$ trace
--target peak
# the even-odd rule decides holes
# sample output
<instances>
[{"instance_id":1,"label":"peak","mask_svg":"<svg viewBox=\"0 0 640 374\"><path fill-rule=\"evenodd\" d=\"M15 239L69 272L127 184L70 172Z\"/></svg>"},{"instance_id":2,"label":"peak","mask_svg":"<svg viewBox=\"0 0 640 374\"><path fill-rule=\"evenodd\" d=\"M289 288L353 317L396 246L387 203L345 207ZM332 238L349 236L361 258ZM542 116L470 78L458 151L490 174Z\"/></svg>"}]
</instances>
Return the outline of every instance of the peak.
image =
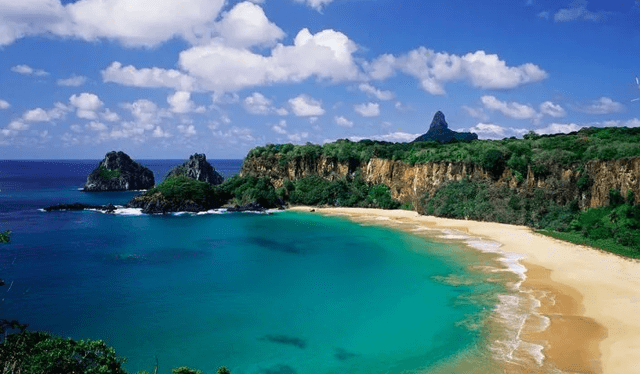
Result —
<instances>
[{"instance_id":1,"label":"peak","mask_svg":"<svg viewBox=\"0 0 640 374\"><path fill-rule=\"evenodd\" d=\"M447 129L448 125L445 119L445 115L440 111L437 111L434 116L432 122L430 126L430 130L432 128L443 128Z\"/></svg>"}]
</instances>

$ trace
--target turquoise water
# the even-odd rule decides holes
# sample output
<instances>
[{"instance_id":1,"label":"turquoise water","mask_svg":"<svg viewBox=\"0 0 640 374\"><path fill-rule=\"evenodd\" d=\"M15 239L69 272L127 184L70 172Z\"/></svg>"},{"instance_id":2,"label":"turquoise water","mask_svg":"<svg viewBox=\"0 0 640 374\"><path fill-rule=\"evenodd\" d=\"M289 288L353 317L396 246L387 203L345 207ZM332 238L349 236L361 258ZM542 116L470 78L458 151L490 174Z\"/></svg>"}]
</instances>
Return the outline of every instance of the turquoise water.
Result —
<instances>
[{"instance_id":1,"label":"turquoise water","mask_svg":"<svg viewBox=\"0 0 640 374\"><path fill-rule=\"evenodd\" d=\"M127 357L126 369L153 371L157 356L162 374L174 367L185 365L211 373L224 364L235 374L348 373L396 373L435 372L464 356L488 366L489 341L485 321L498 302L497 294L507 292L505 281L487 282L488 277L500 277L476 269L497 264L457 243L438 242L393 229L360 225L345 219L304 213L180 215L176 216L112 215L89 211L44 213L30 207L20 210L9 210L0 215L2 227L14 230L13 241L0 252L0 268L8 286L1 288L0 316L29 323L31 329L42 329L68 337L102 339L116 348L118 355ZM129 199L124 194L87 195L76 189L78 196L88 199ZM49 200L50 187L33 191L40 199ZM75 189L64 187L64 196L73 195Z\"/></svg>"}]
</instances>

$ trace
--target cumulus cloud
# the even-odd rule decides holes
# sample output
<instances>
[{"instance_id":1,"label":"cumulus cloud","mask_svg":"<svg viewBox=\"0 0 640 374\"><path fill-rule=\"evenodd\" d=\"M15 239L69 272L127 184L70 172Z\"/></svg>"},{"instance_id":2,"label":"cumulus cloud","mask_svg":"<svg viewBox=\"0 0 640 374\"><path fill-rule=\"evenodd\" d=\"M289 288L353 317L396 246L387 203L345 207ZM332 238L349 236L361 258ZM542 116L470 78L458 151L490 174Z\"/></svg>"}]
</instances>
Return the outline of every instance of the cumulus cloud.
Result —
<instances>
[{"instance_id":1,"label":"cumulus cloud","mask_svg":"<svg viewBox=\"0 0 640 374\"><path fill-rule=\"evenodd\" d=\"M0 99L0 110L4 110L9 108L11 107L10 103L4 100Z\"/></svg>"},{"instance_id":2,"label":"cumulus cloud","mask_svg":"<svg viewBox=\"0 0 640 374\"><path fill-rule=\"evenodd\" d=\"M191 99L191 93L186 91L178 91L168 96L167 101L170 106L170 111L174 113L188 113L192 112L201 113L205 112L206 108L203 106L197 106Z\"/></svg>"},{"instance_id":3,"label":"cumulus cloud","mask_svg":"<svg viewBox=\"0 0 640 374\"><path fill-rule=\"evenodd\" d=\"M116 113L108 109L104 109L106 110L102 113L101 112L101 117L106 121L111 122L115 122L119 120L120 118L120 116Z\"/></svg>"},{"instance_id":4,"label":"cumulus cloud","mask_svg":"<svg viewBox=\"0 0 640 374\"><path fill-rule=\"evenodd\" d=\"M384 91L376 88L368 83L363 83L358 86L359 90L367 94L368 95L384 101L388 100L392 100L394 98L394 94L390 91Z\"/></svg>"},{"instance_id":5,"label":"cumulus cloud","mask_svg":"<svg viewBox=\"0 0 640 374\"><path fill-rule=\"evenodd\" d=\"M156 126L151 134L153 136L151 137L160 138L168 138L172 136L173 135L163 129L159 126Z\"/></svg>"},{"instance_id":6,"label":"cumulus cloud","mask_svg":"<svg viewBox=\"0 0 640 374\"><path fill-rule=\"evenodd\" d=\"M178 2L171 0L139 1L133 0L81 0L63 5L60 0L30 0L15 2L3 1L0 5L0 45L7 45L25 36L46 34L92 41L103 38L116 40L127 46L145 46L150 47L175 37L181 37L188 40L195 38L195 31L204 32L210 28L211 20L216 18L224 4L224 0L183 0Z\"/></svg>"},{"instance_id":7,"label":"cumulus cloud","mask_svg":"<svg viewBox=\"0 0 640 374\"><path fill-rule=\"evenodd\" d=\"M283 38L286 34L277 26L268 20L262 8L250 2L241 2L224 15L221 21L216 24L216 30L226 45L243 48L259 45L269 46L274 45L276 41Z\"/></svg>"},{"instance_id":8,"label":"cumulus cloud","mask_svg":"<svg viewBox=\"0 0 640 374\"><path fill-rule=\"evenodd\" d=\"M354 110L362 116L365 117L375 117L380 115L380 107L378 103L374 103L368 102L370 103L366 103L354 105Z\"/></svg>"},{"instance_id":9,"label":"cumulus cloud","mask_svg":"<svg viewBox=\"0 0 640 374\"><path fill-rule=\"evenodd\" d=\"M177 128L180 133L184 136L187 137L191 137L197 135L197 132L194 125L192 124L188 124L190 125L178 125Z\"/></svg>"},{"instance_id":10,"label":"cumulus cloud","mask_svg":"<svg viewBox=\"0 0 640 374\"><path fill-rule=\"evenodd\" d=\"M554 15L554 22L566 22L582 20L586 21L599 22L604 20L608 17L608 12L602 11L598 12L594 12L587 9L588 2L585 0L575 0L570 4L568 8L564 8L557 11Z\"/></svg>"},{"instance_id":11,"label":"cumulus cloud","mask_svg":"<svg viewBox=\"0 0 640 374\"><path fill-rule=\"evenodd\" d=\"M41 108L37 108L28 111L24 113L22 118L26 121L33 122L47 122L51 120L50 116L49 115L46 111Z\"/></svg>"},{"instance_id":12,"label":"cumulus cloud","mask_svg":"<svg viewBox=\"0 0 640 374\"><path fill-rule=\"evenodd\" d=\"M511 136L515 136L522 135L529 131L526 129L521 129L510 127L504 127L496 124L490 123L482 123L482 122L468 129L470 130L468 131L478 134L479 138L484 139L500 139Z\"/></svg>"},{"instance_id":13,"label":"cumulus cloud","mask_svg":"<svg viewBox=\"0 0 640 374\"><path fill-rule=\"evenodd\" d=\"M34 69L31 67L27 65L21 64L23 65L17 65L12 67L11 70L12 71L20 74L27 75L41 76L45 76L49 75L49 73L41 69ZM0 27L0 32L1 30L1 25Z\"/></svg>"},{"instance_id":14,"label":"cumulus cloud","mask_svg":"<svg viewBox=\"0 0 640 374\"><path fill-rule=\"evenodd\" d=\"M103 103L96 94L88 93L82 93L79 95L73 95L69 98L70 104L77 108L76 113L77 117L85 119L94 120L98 117L97 111L102 107Z\"/></svg>"},{"instance_id":15,"label":"cumulus cloud","mask_svg":"<svg viewBox=\"0 0 640 374\"><path fill-rule=\"evenodd\" d=\"M195 46L181 52L178 63L182 71L154 67L138 69L132 66L123 67L120 62L114 62L102 72L103 80L129 86L142 87L168 87L185 91L214 91L218 97L227 92L233 92L246 88L286 82L300 82L312 77L334 81L355 80L361 75L352 55L358 47L345 35L333 30L324 30L312 35L305 27L295 37L293 45L286 46L280 43L271 49L271 54L267 56L253 52L249 49L226 45L222 40L215 39L206 44Z\"/></svg>"},{"instance_id":16,"label":"cumulus cloud","mask_svg":"<svg viewBox=\"0 0 640 374\"><path fill-rule=\"evenodd\" d=\"M566 110L561 106L550 101L544 101L540 106L540 113L545 114L555 118L564 117L566 114Z\"/></svg>"},{"instance_id":17,"label":"cumulus cloud","mask_svg":"<svg viewBox=\"0 0 640 374\"><path fill-rule=\"evenodd\" d=\"M422 134L414 134L403 132L393 132L386 134L379 135L361 136L354 136L348 137L348 139L355 142L367 139L372 140L376 140L392 142L410 142ZM324 142L331 142L334 140L327 140Z\"/></svg>"},{"instance_id":18,"label":"cumulus cloud","mask_svg":"<svg viewBox=\"0 0 640 374\"><path fill-rule=\"evenodd\" d=\"M57 81L57 85L62 86L78 87L83 85L87 82L87 77L81 76L72 75L71 77L64 79L58 79Z\"/></svg>"},{"instance_id":19,"label":"cumulus cloud","mask_svg":"<svg viewBox=\"0 0 640 374\"><path fill-rule=\"evenodd\" d=\"M322 103L319 101L312 98L307 95L302 94L288 101L294 114L300 117L311 117L324 115L325 111L322 107Z\"/></svg>"},{"instance_id":20,"label":"cumulus cloud","mask_svg":"<svg viewBox=\"0 0 640 374\"><path fill-rule=\"evenodd\" d=\"M265 56L253 52L247 49L231 47L215 41L206 45L192 47L180 53L179 64L182 69L198 80L203 89L219 92L231 92L246 88L274 83L293 82L300 82L314 76L320 79L339 81L355 79L359 76L359 69L355 63L352 55L357 49L355 44L344 34L331 30L324 30L312 35L306 27L298 33L294 40L294 44L288 47L278 43L271 51L271 55Z\"/></svg>"},{"instance_id":21,"label":"cumulus cloud","mask_svg":"<svg viewBox=\"0 0 640 374\"><path fill-rule=\"evenodd\" d=\"M485 113L483 108L474 108L464 105L463 104L462 109L466 111L469 116L482 121L486 121L488 118L487 114Z\"/></svg>"},{"instance_id":22,"label":"cumulus cloud","mask_svg":"<svg viewBox=\"0 0 640 374\"><path fill-rule=\"evenodd\" d=\"M243 105L246 111L252 114L261 115L266 115L277 110L271 105L272 101L267 98L259 92L254 92L253 94L245 98L243 102ZM279 113L283 113L282 111ZM283 110L286 111L286 109Z\"/></svg>"},{"instance_id":23,"label":"cumulus cloud","mask_svg":"<svg viewBox=\"0 0 640 374\"><path fill-rule=\"evenodd\" d=\"M379 80L385 79L393 75L397 70L417 79L422 89L434 95L441 95L445 94L444 83L452 81L467 80L475 87L486 89L511 89L528 83L541 81L549 75L538 66L531 63L526 63L516 67L509 66L495 54L489 54L481 50L461 56L442 52L436 52L422 46L404 55L397 57L387 54L379 57L366 66L370 77Z\"/></svg>"},{"instance_id":24,"label":"cumulus cloud","mask_svg":"<svg viewBox=\"0 0 640 374\"><path fill-rule=\"evenodd\" d=\"M104 83L112 82L127 86L148 88L161 87L166 87L175 89L179 91L194 91L197 85L195 79L177 70L157 68L158 67L138 69L133 66L124 66L119 62L115 61L111 65L101 72Z\"/></svg>"},{"instance_id":25,"label":"cumulus cloud","mask_svg":"<svg viewBox=\"0 0 640 374\"><path fill-rule=\"evenodd\" d=\"M287 133L286 129L287 125L287 123L285 120L281 120L278 124L272 126L271 129L278 134L282 135L286 135Z\"/></svg>"},{"instance_id":26,"label":"cumulus cloud","mask_svg":"<svg viewBox=\"0 0 640 374\"><path fill-rule=\"evenodd\" d=\"M545 134L568 133L580 130L583 126L572 123L565 124L559 123L552 123L547 126L543 128L534 130L537 133L541 135Z\"/></svg>"},{"instance_id":27,"label":"cumulus cloud","mask_svg":"<svg viewBox=\"0 0 640 374\"><path fill-rule=\"evenodd\" d=\"M100 132L108 130L108 127L104 124L98 121L92 121L86 125L86 128L93 131Z\"/></svg>"},{"instance_id":28,"label":"cumulus cloud","mask_svg":"<svg viewBox=\"0 0 640 374\"><path fill-rule=\"evenodd\" d=\"M344 127L353 127L354 123L343 116L337 116L333 118L335 119L334 120L337 125Z\"/></svg>"},{"instance_id":29,"label":"cumulus cloud","mask_svg":"<svg viewBox=\"0 0 640 374\"><path fill-rule=\"evenodd\" d=\"M621 103L614 101L610 98L606 97L602 97L585 106L578 107L578 110L582 111L589 114L607 114L619 112L623 111L624 107Z\"/></svg>"},{"instance_id":30,"label":"cumulus cloud","mask_svg":"<svg viewBox=\"0 0 640 374\"><path fill-rule=\"evenodd\" d=\"M324 6L330 3L335 0L295 0L296 2L305 4L318 11L319 12L321 12Z\"/></svg>"},{"instance_id":31,"label":"cumulus cloud","mask_svg":"<svg viewBox=\"0 0 640 374\"><path fill-rule=\"evenodd\" d=\"M507 116L511 118L518 119L534 119L538 117L537 112L531 106L522 104L516 102L512 102L508 103L499 100L493 96L486 95L481 97L481 101L486 109L498 111Z\"/></svg>"}]
</instances>

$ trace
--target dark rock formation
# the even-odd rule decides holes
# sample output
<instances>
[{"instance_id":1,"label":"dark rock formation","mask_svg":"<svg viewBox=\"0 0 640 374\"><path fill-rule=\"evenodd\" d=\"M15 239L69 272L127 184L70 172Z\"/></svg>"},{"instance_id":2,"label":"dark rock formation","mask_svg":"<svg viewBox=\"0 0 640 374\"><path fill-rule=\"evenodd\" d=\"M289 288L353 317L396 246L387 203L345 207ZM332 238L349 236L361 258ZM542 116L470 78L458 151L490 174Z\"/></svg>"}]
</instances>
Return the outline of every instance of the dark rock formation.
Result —
<instances>
[{"instance_id":1,"label":"dark rock formation","mask_svg":"<svg viewBox=\"0 0 640 374\"><path fill-rule=\"evenodd\" d=\"M92 192L111 191L119 191L148 189L154 186L155 182L153 172L149 169L135 162L126 153L113 151L106 154L105 158L99 163L97 168L88 176L84 191Z\"/></svg>"},{"instance_id":2,"label":"dark rock formation","mask_svg":"<svg viewBox=\"0 0 640 374\"><path fill-rule=\"evenodd\" d=\"M173 198L167 198L159 192L157 192L150 195L144 194L135 197L125 205L129 208L138 208L142 209L142 212L148 214L164 214L174 212L197 212L206 211L215 207L211 206L207 206L195 202L191 200L181 200Z\"/></svg>"},{"instance_id":3,"label":"dark rock formation","mask_svg":"<svg viewBox=\"0 0 640 374\"><path fill-rule=\"evenodd\" d=\"M263 212L266 210L263 206L258 203L252 203L245 206L234 205L227 207L227 211L230 212Z\"/></svg>"},{"instance_id":4,"label":"dark rock formation","mask_svg":"<svg viewBox=\"0 0 640 374\"><path fill-rule=\"evenodd\" d=\"M71 204L59 204L46 207L43 209L47 212L58 211L79 211L91 209L104 211L108 213L112 213L116 210L115 206L111 204L105 205L93 205L78 203L73 203Z\"/></svg>"},{"instance_id":5,"label":"dark rock formation","mask_svg":"<svg viewBox=\"0 0 640 374\"><path fill-rule=\"evenodd\" d=\"M424 141L437 141L441 143L447 143L455 141L462 142L470 142L478 139L477 134L464 132L456 132L449 129L444 114L439 110L434 116L433 120L427 133L416 138L413 142Z\"/></svg>"},{"instance_id":6,"label":"dark rock formation","mask_svg":"<svg viewBox=\"0 0 640 374\"><path fill-rule=\"evenodd\" d=\"M224 178L217 172L213 166L206 161L206 156L203 154L196 154L190 156L188 161L181 165L172 169L167 175L166 178L177 176L184 176L209 183L213 185L217 185L223 182Z\"/></svg>"}]
</instances>

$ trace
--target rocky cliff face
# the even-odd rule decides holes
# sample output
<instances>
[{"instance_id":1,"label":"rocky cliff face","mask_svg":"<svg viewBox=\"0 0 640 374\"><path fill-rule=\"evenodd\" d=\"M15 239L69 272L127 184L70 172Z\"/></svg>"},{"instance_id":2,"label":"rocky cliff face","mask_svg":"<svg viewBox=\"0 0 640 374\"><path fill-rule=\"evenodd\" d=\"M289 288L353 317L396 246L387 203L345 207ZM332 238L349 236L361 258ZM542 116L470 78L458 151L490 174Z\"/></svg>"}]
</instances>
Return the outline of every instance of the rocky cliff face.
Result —
<instances>
[{"instance_id":1,"label":"rocky cliff face","mask_svg":"<svg viewBox=\"0 0 640 374\"><path fill-rule=\"evenodd\" d=\"M466 177L487 180L494 184L507 186L523 193L531 193L537 188L544 188L551 192L557 202L561 204L576 200L582 209L608 205L608 192L610 188L618 189L624 196L629 189L634 191L636 201L640 201L640 158L625 159L609 161L592 161L587 163L583 171L576 165L561 166L557 165L548 168L543 175L536 175L530 169L525 178L518 180L513 172L507 168L497 179L479 165L456 162L444 162L410 165L400 161L373 158L369 161L360 163L346 162L323 158L312 160L299 159L283 165L279 161L279 156L268 159L249 157L245 159L239 175L253 175L268 176L276 188L281 187L285 179L294 180L313 174L332 180L340 177L353 176L359 171L365 181L375 184L383 184L389 187L393 198L403 202L412 202L416 208L426 193L433 194L437 188L450 181L459 181ZM589 175L588 180L583 174Z\"/></svg>"},{"instance_id":2,"label":"rocky cliff face","mask_svg":"<svg viewBox=\"0 0 640 374\"><path fill-rule=\"evenodd\" d=\"M188 161L179 166L174 168L168 173L166 178L177 176L184 176L215 185L222 183L224 179L215 169L211 164L206 161L206 156L203 154L196 154L190 156Z\"/></svg>"},{"instance_id":3,"label":"rocky cliff face","mask_svg":"<svg viewBox=\"0 0 640 374\"><path fill-rule=\"evenodd\" d=\"M154 186L155 183L153 173L151 170L135 162L126 153L113 151L106 154L104 158L87 178L84 191L94 192L103 191L119 191L148 189Z\"/></svg>"}]
</instances>

